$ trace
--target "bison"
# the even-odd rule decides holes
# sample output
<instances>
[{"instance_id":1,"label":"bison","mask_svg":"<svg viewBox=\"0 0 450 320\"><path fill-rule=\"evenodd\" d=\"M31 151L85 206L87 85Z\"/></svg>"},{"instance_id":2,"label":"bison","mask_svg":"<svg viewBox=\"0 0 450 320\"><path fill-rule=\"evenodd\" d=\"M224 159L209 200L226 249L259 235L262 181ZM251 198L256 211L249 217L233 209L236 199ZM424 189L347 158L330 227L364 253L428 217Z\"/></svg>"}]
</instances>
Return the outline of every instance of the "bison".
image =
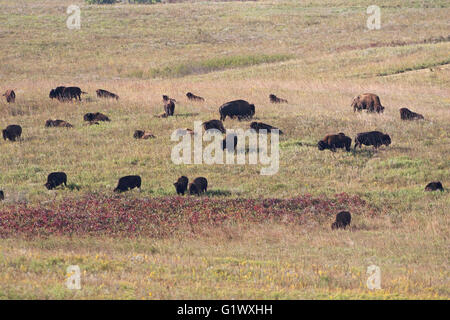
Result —
<instances>
[{"instance_id":1,"label":"bison","mask_svg":"<svg viewBox=\"0 0 450 320\"><path fill-rule=\"evenodd\" d=\"M83 118L85 122L86 121L87 121L91 123L98 121L110 121L110 119L105 115L101 113L97 112L95 113L86 113Z\"/></svg>"},{"instance_id":2,"label":"bison","mask_svg":"<svg viewBox=\"0 0 450 320\"><path fill-rule=\"evenodd\" d=\"M270 94L269 97L271 103L287 103L289 102L285 99L279 98L275 95L274 94Z\"/></svg>"},{"instance_id":3,"label":"bison","mask_svg":"<svg viewBox=\"0 0 450 320\"><path fill-rule=\"evenodd\" d=\"M194 194L201 195L199 194L207 191L207 179L203 177L198 177L194 179L193 183L190 183L189 186L189 192L192 196Z\"/></svg>"},{"instance_id":4,"label":"bison","mask_svg":"<svg viewBox=\"0 0 450 320\"><path fill-rule=\"evenodd\" d=\"M59 186L60 185L64 184L64 186L67 186L67 177L66 173L62 172L52 172L54 173L50 173L47 178L47 182L43 185L49 190L51 190Z\"/></svg>"},{"instance_id":5,"label":"bison","mask_svg":"<svg viewBox=\"0 0 450 320\"><path fill-rule=\"evenodd\" d=\"M52 120L50 119L46 121L45 126L46 127L62 127L71 128L74 126L69 123L63 120Z\"/></svg>"},{"instance_id":6,"label":"bison","mask_svg":"<svg viewBox=\"0 0 450 320\"><path fill-rule=\"evenodd\" d=\"M174 99L169 98L167 95L163 95L164 109L166 116L172 116L174 115L175 105L176 100Z\"/></svg>"},{"instance_id":7,"label":"bison","mask_svg":"<svg viewBox=\"0 0 450 320\"><path fill-rule=\"evenodd\" d=\"M50 93L49 94L49 98L53 99L56 98L58 100L62 101L63 99L63 92L66 87L64 86L59 86L54 89L51 89Z\"/></svg>"},{"instance_id":8,"label":"bison","mask_svg":"<svg viewBox=\"0 0 450 320\"><path fill-rule=\"evenodd\" d=\"M424 119L424 117L420 114L416 113L412 111L407 108L401 108L400 110L399 108L401 119L404 120L417 120Z\"/></svg>"},{"instance_id":9,"label":"bison","mask_svg":"<svg viewBox=\"0 0 450 320\"><path fill-rule=\"evenodd\" d=\"M131 175L129 176L125 176L120 178L118 182L118 186L114 189L114 192L118 192L118 193L127 191L136 188L140 189L141 187L141 177L137 175Z\"/></svg>"},{"instance_id":10,"label":"bison","mask_svg":"<svg viewBox=\"0 0 450 320\"><path fill-rule=\"evenodd\" d=\"M14 90L10 90L12 89L8 90L2 95L5 96L7 103L14 103L15 101L16 96Z\"/></svg>"},{"instance_id":11,"label":"bison","mask_svg":"<svg viewBox=\"0 0 450 320\"><path fill-rule=\"evenodd\" d=\"M178 179L174 184L176 191L178 195L184 195L187 190L188 186L188 179L186 176L182 176L178 178Z\"/></svg>"},{"instance_id":12,"label":"bison","mask_svg":"<svg viewBox=\"0 0 450 320\"><path fill-rule=\"evenodd\" d=\"M335 153L336 149L337 148L344 148L347 150L345 151L350 151L351 147L352 139L344 134L345 133L340 133L338 134L330 134L325 136L322 140L318 142L318 149L321 151L328 149Z\"/></svg>"},{"instance_id":13,"label":"bison","mask_svg":"<svg viewBox=\"0 0 450 320\"><path fill-rule=\"evenodd\" d=\"M61 100L71 100L73 99L81 101L81 94L86 94L88 93L83 91L78 87L65 87L62 92L61 95Z\"/></svg>"},{"instance_id":14,"label":"bison","mask_svg":"<svg viewBox=\"0 0 450 320\"><path fill-rule=\"evenodd\" d=\"M435 191L437 190L444 191L444 189L442 183L439 181L434 181L436 182L432 182L428 183L426 187L425 186L425 191Z\"/></svg>"},{"instance_id":15,"label":"bison","mask_svg":"<svg viewBox=\"0 0 450 320\"><path fill-rule=\"evenodd\" d=\"M22 133L22 129L20 125L10 125L5 128L7 129L2 130L3 138L5 140L15 141L19 138L20 138Z\"/></svg>"},{"instance_id":16,"label":"bison","mask_svg":"<svg viewBox=\"0 0 450 320\"><path fill-rule=\"evenodd\" d=\"M381 113L383 112L385 108L381 105L379 97L377 95L370 93L365 93L355 97L353 100L352 105L351 105L354 111L360 111L364 109L368 111L369 112L374 112Z\"/></svg>"},{"instance_id":17,"label":"bison","mask_svg":"<svg viewBox=\"0 0 450 320\"><path fill-rule=\"evenodd\" d=\"M220 118L221 122L225 120L227 116L233 118L237 117L240 122L243 119L250 119L254 116L255 112L255 108L254 104L250 104L244 100L234 100L236 101L231 101L224 104L219 108Z\"/></svg>"},{"instance_id":18,"label":"bison","mask_svg":"<svg viewBox=\"0 0 450 320\"><path fill-rule=\"evenodd\" d=\"M355 144L354 149L356 149L359 145L360 149L362 145L370 146L372 145L376 150L379 146L383 145L387 146L391 144L391 140L390 136L381 132L377 131L372 131L370 132L358 133L355 139Z\"/></svg>"},{"instance_id":19,"label":"bison","mask_svg":"<svg viewBox=\"0 0 450 320\"><path fill-rule=\"evenodd\" d=\"M213 119L215 120L211 120L203 122L202 125L205 130L206 131L210 129L216 129L223 133L227 132L226 131L221 120L217 120Z\"/></svg>"},{"instance_id":20,"label":"bison","mask_svg":"<svg viewBox=\"0 0 450 320\"><path fill-rule=\"evenodd\" d=\"M267 130L268 134L269 132L270 134L271 130L279 130L279 134L283 134L283 132L279 129L270 125L260 122L253 122L250 124L250 128L254 129L257 132L259 132L259 130Z\"/></svg>"},{"instance_id":21,"label":"bison","mask_svg":"<svg viewBox=\"0 0 450 320\"><path fill-rule=\"evenodd\" d=\"M144 139L155 138L155 137L151 132L140 130L136 130L134 133L133 137L136 139Z\"/></svg>"},{"instance_id":22,"label":"bison","mask_svg":"<svg viewBox=\"0 0 450 320\"><path fill-rule=\"evenodd\" d=\"M191 93L192 92L188 92L186 95L189 100L198 101L204 101L204 98Z\"/></svg>"},{"instance_id":23,"label":"bison","mask_svg":"<svg viewBox=\"0 0 450 320\"><path fill-rule=\"evenodd\" d=\"M96 90L97 97L102 98L109 98L118 100L119 98L119 96L113 93L103 89L100 89Z\"/></svg>"},{"instance_id":24,"label":"bison","mask_svg":"<svg viewBox=\"0 0 450 320\"><path fill-rule=\"evenodd\" d=\"M347 226L350 225L351 221L351 214L347 211L340 211L336 216L335 222L333 222L331 226L332 230L337 229L346 229Z\"/></svg>"}]
</instances>

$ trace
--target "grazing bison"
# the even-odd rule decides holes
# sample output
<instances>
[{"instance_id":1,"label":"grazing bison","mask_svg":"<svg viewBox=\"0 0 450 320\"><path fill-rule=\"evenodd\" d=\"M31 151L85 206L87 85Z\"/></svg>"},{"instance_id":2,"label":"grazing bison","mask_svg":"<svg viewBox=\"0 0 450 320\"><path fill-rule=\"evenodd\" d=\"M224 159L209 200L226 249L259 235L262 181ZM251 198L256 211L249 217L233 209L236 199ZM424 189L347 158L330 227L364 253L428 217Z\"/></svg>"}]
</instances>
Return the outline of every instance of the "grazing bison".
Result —
<instances>
[{"instance_id":1,"label":"grazing bison","mask_svg":"<svg viewBox=\"0 0 450 320\"><path fill-rule=\"evenodd\" d=\"M19 138L20 138L22 133L22 129L21 126L17 125L10 125L5 128L7 129L2 130L3 138L5 140L15 141Z\"/></svg>"},{"instance_id":2,"label":"grazing bison","mask_svg":"<svg viewBox=\"0 0 450 320\"><path fill-rule=\"evenodd\" d=\"M379 97L377 95L370 93L366 93L359 95L354 98L351 106L353 107L354 111L360 111L364 109L368 111L369 112L374 112L381 113L383 112L385 108L381 105Z\"/></svg>"},{"instance_id":3,"label":"grazing bison","mask_svg":"<svg viewBox=\"0 0 450 320\"><path fill-rule=\"evenodd\" d=\"M404 120L417 120L424 119L424 117L420 114L416 113L412 111L407 108L401 108L400 110L399 108L401 119Z\"/></svg>"},{"instance_id":4,"label":"grazing bison","mask_svg":"<svg viewBox=\"0 0 450 320\"><path fill-rule=\"evenodd\" d=\"M156 138L151 132L140 130L136 130L134 133L133 137L136 139L143 139Z\"/></svg>"},{"instance_id":5,"label":"grazing bison","mask_svg":"<svg viewBox=\"0 0 450 320\"><path fill-rule=\"evenodd\" d=\"M435 191L437 190L444 191L444 189L442 183L439 181L435 181L437 182L432 182L428 183L426 187L425 186L425 191Z\"/></svg>"},{"instance_id":6,"label":"grazing bison","mask_svg":"<svg viewBox=\"0 0 450 320\"><path fill-rule=\"evenodd\" d=\"M335 222L333 222L331 226L332 230L337 229L346 229L347 226L350 225L351 221L351 214L347 211L340 211L336 216Z\"/></svg>"},{"instance_id":7,"label":"grazing bison","mask_svg":"<svg viewBox=\"0 0 450 320\"><path fill-rule=\"evenodd\" d=\"M358 133L355 139L355 144L354 149L359 146L361 148L362 145L370 146L372 145L376 150L379 146L383 145L387 146L391 144L391 139L389 135L381 133L382 132L376 131L372 131L370 132Z\"/></svg>"},{"instance_id":8,"label":"grazing bison","mask_svg":"<svg viewBox=\"0 0 450 320\"><path fill-rule=\"evenodd\" d=\"M334 134L326 135L322 140L318 142L318 149L321 151L328 149L335 153L336 149L337 148L343 148L347 149L345 150L350 152L352 139L344 134L345 133L340 133L338 134Z\"/></svg>"},{"instance_id":9,"label":"grazing bison","mask_svg":"<svg viewBox=\"0 0 450 320\"><path fill-rule=\"evenodd\" d=\"M62 127L71 128L74 126L69 123L63 120L52 120L50 119L46 121L45 126L46 127Z\"/></svg>"},{"instance_id":10,"label":"grazing bison","mask_svg":"<svg viewBox=\"0 0 450 320\"><path fill-rule=\"evenodd\" d=\"M97 112L95 113L89 113L85 114L83 118L85 122L86 121L90 122L103 121L110 121L110 119L105 115L101 113Z\"/></svg>"},{"instance_id":11,"label":"grazing bison","mask_svg":"<svg viewBox=\"0 0 450 320\"><path fill-rule=\"evenodd\" d=\"M231 101L224 104L219 108L220 118L221 122L225 120L227 116L233 118L237 117L239 121L245 119L252 118L255 113L255 108L254 104L250 104L244 100L234 100L236 101Z\"/></svg>"},{"instance_id":12,"label":"grazing bison","mask_svg":"<svg viewBox=\"0 0 450 320\"><path fill-rule=\"evenodd\" d=\"M188 92L186 95L189 100L198 101L204 101L204 98L191 93L192 92Z\"/></svg>"},{"instance_id":13,"label":"grazing bison","mask_svg":"<svg viewBox=\"0 0 450 320\"><path fill-rule=\"evenodd\" d=\"M166 116L172 116L174 115L175 105L176 100L174 99L169 98L167 95L163 95L164 109Z\"/></svg>"},{"instance_id":14,"label":"grazing bison","mask_svg":"<svg viewBox=\"0 0 450 320\"><path fill-rule=\"evenodd\" d=\"M83 91L78 87L65 87L62 92L61 96L61 100L71 100L73 99L81 101L81 94L86 94L88 93Z\"/></svg>"},{"instance_id":15,"label":"grazing bison","mask_svg":"<svg viewBox=\"0 0 450 320\"><path fill-rule=\"evenodd\" d=\"M14 91L10 89L11 90L8 90L2 95L6 97L7 104L8 103L14 103L15 101L16 96Z\"/></svg>"},{"instance_id":16,"label":"grazing bison","mask_svg":"<svg viewBox=\"0 0 450 320\"><path fill-rule=\"evenodd\" d=\"M254 129L257 132L259 132L259 130L267 130L268 133L271 133L271 130L279 130L279 134L283 134L283 133L279 128L275 127L272 126L261 122L253 122L250 124L250 128Z\"/></svg>"},{"instance_id":17,"label":"grazing bison","mask_svg":"<svg viewBox=\"0 0 450 320\"><path fill-rule=\"evenodd\" d=\"M227 132L223 125L222 121L218 120L208 120L210 121L203 122L202 125L205 131L209 130L210 129L216 129L223 133Z\"/></svg>"},{"instance_id":18,"label":"grazing bison","mask_svg":"<svg viewBox=\"0 0 450 320\"><path fill-rule=\"evenodd\" d=\"M275 95L274 94L270 94L269 97L271 103L287 103L289 102L285 99L279 98Z\"/></svg>"},{"instance_id":19,"label":"grazing bison","mask_svg":"<svg viewBox=\"0 0 450 320\"><path fill-rule=\"evenodd\" d=\"M53 99L55 98L60 101L64 100L63 99L63 92L66 87L64 86L59 86L54 89L51 89L51 90L49 94L49 98Z\"/></svg>"},{"instance_id":20,"label":"grazing bison","mask_svg":"<svg viewBox=\"0 0 450 320\"><path fill-rule=\"evenodd\" d=\"M231 135L227 135L223 140L222 146L222 150L228 149L226 150L231 151L237 150L236 149L236 147L238 142L238 138L236 134L229 134ZM227 145L227 140L231 140L230 136L231 137L232 137L233 144L233 148L231 150L231 148L229 149Z\"/></svg>"},{"instance_id":21,"label":"grazing bison","mask_svg":"<svg viewBox=\"0 0 450 320\"><path fill-rule=\"evenodd\" d=\"M0 192L0 201L4 200L4 193L1 189Z\"/></svg>"},{"instance_id":22,"label":"grazing bison","mask_svg":"<svg viewBox=\"0 0 450 320\"><path fill-rule=\"evenodd\" d=\"M199 194L207 191L207 179L203 177L198 177L192 181L194 182L189 184L189 192L192 196L194 194L201 195Z\"/></svg>"},{"instance_id":23,"label":"grazing bison","mask_svg":"<svg viewBox=\"0 0 450 320\"><path fill-rule=\"evenodd\" d=\"M137 175L132 175L130 176L125 176L119 179L118 184L118 185L114 190L114 192L122 192L130 190L136 188L141 188L141 177Z\"/></svg>"},{"instance_id":24,"label":"grazing bison","mask_svg":"<svg viewBox=\"0 0 450 320\"><path fill-rule=\"evenodd\" d=\"M48 182L43 185L49 190L51 190L63 184L66 186L67 186L67 177L66 173L62 172L53 172L48 175L47 181Z\"/></svg>"},{"instance_id":25,"label":"grazing bison","mask_svg":"<svg viewBox=\"0 0 450 320\"><path fill-rule=\"evenodd\" d=\"M103 89L100 89L96 90L97 97L102 98L110 98L118 100L119 98L119 96L113 93Z\"/></svg>"},{"instance_id":26,"label":"grazing bison","mask_svg":"<svg viewBox=\"0 0 450 320\"><path fill-rule=\"evenodd\" d=\"M178 178L178 179L174 184L177 194L180 195L178 194L185 195L183 194L187 191L188 185L188 179L186 176L182 176Z\"/></svg>"}]
</instances>

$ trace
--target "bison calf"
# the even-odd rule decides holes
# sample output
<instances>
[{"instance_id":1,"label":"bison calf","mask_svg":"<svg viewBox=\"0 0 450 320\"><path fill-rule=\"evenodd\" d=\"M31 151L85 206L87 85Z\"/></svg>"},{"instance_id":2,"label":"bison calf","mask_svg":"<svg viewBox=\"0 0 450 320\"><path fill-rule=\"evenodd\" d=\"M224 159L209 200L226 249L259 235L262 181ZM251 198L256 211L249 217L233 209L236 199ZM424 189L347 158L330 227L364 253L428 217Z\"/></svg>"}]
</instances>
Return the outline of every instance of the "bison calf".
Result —
<instances>
[{"instance_id":1,"label":"bison calf","mask_svg":"<svg viewBox=\"0 0 450 320\"><path fill-rule=\"evenodd\" d=\"M114 190L114 192L118 192L118 193L130 190L136 188L140 189L141 187L141 177L136 175L132 175L130 176L125 176L119 179L118 184L118 185Z\"/></svg>"},{"instance_id":2,"label":"bison calf","mask_svg":"<svg viewBox=\"0 0 450 320\"><path fill-rule=\"evenodd\" d=\"M14 103L15 101L16 96L14 91L12 90L8 90L2 95L5 96L7 103Z\"/></svg>"},{"instance_id":3,"label":"bison calf","mask_svg":"<svg viewBox=\"0 0 450 320\"><path fill-rule=\"evenodd\" d=\"M321 151L328 149L335 153L336 149L337 148L344 148L347 150L345 151L350 151L352 139L344 134L345 133L341 133L337 134L334 134L326 135L322 140L318 142L318 149Z\"/></svg>"},{"instance_id":4,"label":"bison calf","mask_svg":"<svg viewBox=\"0 0 450 320\"><path fill-rule=\"evenodd\" d=\"M259 130L267 130L267 133L271 133L271 130L279 130L279 134L283 134L283 133L279 128L260 122L253 122L250 124L250 128L254 129L257 132L259 132Z\"/></svg>"},{"instance_id":5,"label":"bison calf","mask_svg":"<svg viewBox=\"0 0 450 320\"><path fill-rule=\"evenodd\" d=\"M174 99L169 98L167 95L163 95L164 109L166 116L172 116L174 115L175 105L176 100Z\"/></svg>"},{"instance_id":6,"label":"bison calf","mask_svg":"<svg viewBox=\"0 0 450 320\"><path fill-rule=\"evenodd\" d=\"M61 95L61 100L71 100L73 99L81 101L81 94L86 94L88 93L83 91L78 87L65 87L62 91Z\"/></svg>"},{"instance_id":7,"label":"bison calf","mask_svg":"<svg viewBox=\"0 0 450 320\"><path fill-rule=\"evenodd\" d=\"M399 108L401 119L404 120L420 120L425 118L420 114L414 112L406 108L401 108L400 110Z\"/></svg>"},{"instance_id":8,"label":"bison calf","mask_svg":"<svg viewBox=\"0 0 450 320\"><path fill-rule=\"evenodd\" d=\"M95 113L89 113L85 114L83 118L85 122L86 121L90 122L103 121L110 121L110 119L105 115L101 113L97 112Z\"/></svg>"},{"instance_id":9,"label":"bison calf","mask_svg":"<svg viewBox=\"0 0 450 320\"><path fill-rule=\"evenodd\" d=\"M10 125L5 128L7 129L2 130L3 138L5 140L7 139L11 141L15 141L19 138L20 138L22 133L22 129L21 126L17 125Z\"/></svg>"},{"instance_id":10,"label":"bison calf","mask_svg":"<svg viewBox=\"0 0 450 320\"><path fill-rule=\"evenodd\" d=\"M200 195L200 193L206 192L208 183L207 184L207 179L203 177L198 177L194 179L193 183L190 183L189 186L189 192L191 195L195 194Z\"/></svg>"},{"instance_id":11,"label":"bison calf","mask_svg":"<svg viewBox=\"0 0 450 320\"><path fill-rule=\"evenodd\" d=\"M151 132L140 130L136 130L134 133L133 137L136 139L144 139L155 138L155 137Z\"/></svg>"},{"instance_id":12,"label":"bison calf","mask_svg":"<svg viewBox=\"0 0 450 320\"><path fill-rule=\"evenodd\" d=\"M389 135L381 133L382 132L376 131L372 131L370 132L358 133L355 139L355 144L354 148L355 150L358 145L361 149L362 144L363 145L369 146L373 145L376 150L379 146L383 145L387 146L391 144L391 139Z\"/></svg>"},{"instance_id":13,"label":"bison calf","mask_svg":"<svg viewBox=\"0 0 450 320\"><path fill-rule=\"evenodd\" d=\"M337 229L346 229L347 226L350 225L351 221L351 215L349 212L345 211L340 211L336 216L335 222L333 222L331 226L332 230Z\"/></svg>"},{"instance_id":14,"label":"bison calf","mask_svg":"<svg viewBox=\"0 0 450 320\"><path fill-rule=\"evenodd\" d=\"M43 185L49 190L51 190L63 184L66 186L67 184L67 177L66 173L62 172L53 172L48 175L47 181L48 182Z\"/></svg>"},{"instance_id":15,"label":"bison calf","mask_svg":"<svg viewBox=\"0 0 450 320\"><path fill-rule=\"evenodd\" d=\"M186 95L189 100L198 101L204 101L204 98L191 93L192 92L188 92Z\"/></svg>"},{"instance_id":16,"label":"bison calf","mask_svg":"<svg viewBox=\"0 0 450 320\"><path fill-rule=\"evenodd\" d=\"M235 118L237 117L240 122L243 119L248 119L253 117L255 113L255 108L254 104L250 104L244 100L234 100L236 101L231 101L224 104L219 108L220 118L221 122L225 120L227 116L231 118Z\"/></svg>"},{"instance_id":17,"label":"bison calf","mask_svg":"<svg viewBox=\"0 0 450 320\"><path fill-rule=\"evenodd\" d=\"M188 186L188 179L186 176L182 176L178 178L178 179L174 184L177 194L180 195L178 194L184 195L187 190Z\"/></svg>"},{"instance_id":18,"label":"bison calf","mask_svg":"<svg viewBox=\"0 0 450 320\"><path fill-rule=\"evenodd\" d=\"M285 99L279 98L275 95L274 94L270 94L269 97L271 103L287 103L289 102Z\"/></svg>"},{"instance_id":19,"label":"bison calf","mask_svg":"<svg viewBox=\"0 0 450 320\"><path fill-rule=\"evenodd\" d=\"M364 109L368 111L369 112L374 112L381 113L383 112L385 108L381 105L380 98L375 94L369 93L365 93L355 97L353 100L352 105L351 105L354 111L360 111Z\"/></svg>"},{"instance_id":20,"label":"bison calf","mask_svg":"<svg viewBox=\"0 0 450 320\"><path fill-rule=\"evenodd\" d=\"M96 90L97 97L102 98L109 98L118 100L119 98L119 96L113 93L103 89L100 89Z\"/></svg>"},{"instance_id":21,"label":"bison calf","mask_svg":"<svg viewBox=\"0 0 450 320\"><path fill-rule=\"evenodd\" d=\"M437 190L444 191L444 189L442 183L439 181L435 181L437 182L432 182L428 183L426 187L425 186L425 191L435 191Z\"/></svg>"},{"instance_id":22,"label":"bison calf","mask_svg":"<svg viewBox=\"0 0 450 320\"><path fill-rule=\"evenodd\" d=\"M46 121L45 126L46 127L61 127L72 128L73 126L69 123L63 120L52 120L50 119Z\"/></svg>"}]
</instances>

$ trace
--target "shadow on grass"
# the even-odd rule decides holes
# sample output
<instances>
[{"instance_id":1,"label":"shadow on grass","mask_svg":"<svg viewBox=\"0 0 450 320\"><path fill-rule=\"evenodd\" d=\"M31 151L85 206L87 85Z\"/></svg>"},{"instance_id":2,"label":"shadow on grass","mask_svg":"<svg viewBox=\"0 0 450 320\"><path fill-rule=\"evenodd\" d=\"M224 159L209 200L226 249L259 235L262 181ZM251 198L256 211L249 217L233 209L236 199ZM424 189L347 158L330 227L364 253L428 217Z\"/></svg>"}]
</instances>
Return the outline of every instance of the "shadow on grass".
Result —
<instances>
[{"instance_id":1,"label":"shadow on grass","mask_svg":"<svg viewBox=\"0 0 450 320\"><path fill-rule=\"evenodd\" d=\"M194 117L199 115L199 113L183 113L179 114L175 114L175 117Z\"/></svg>"},{"instance_id":2,"label":"shadow on grass","mask_svg":"<svg viewBox=\"0 0 450 320\"><path fill-rule=\"evenodd\" d=\"M72 191L79 191L81 188L81 186L74 183L69 183L71 184L67 184L66 188Z\"/></svg>"}]
</instances>

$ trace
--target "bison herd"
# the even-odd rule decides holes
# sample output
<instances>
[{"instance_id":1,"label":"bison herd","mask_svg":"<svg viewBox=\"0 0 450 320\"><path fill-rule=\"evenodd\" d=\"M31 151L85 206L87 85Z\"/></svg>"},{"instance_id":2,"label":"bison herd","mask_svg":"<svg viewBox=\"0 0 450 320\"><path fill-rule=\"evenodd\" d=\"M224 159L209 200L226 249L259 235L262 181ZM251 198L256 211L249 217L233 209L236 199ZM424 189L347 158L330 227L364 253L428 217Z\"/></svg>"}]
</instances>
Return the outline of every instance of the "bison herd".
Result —
<instances>
[{"instance_id":1,"label":"bison herd","mask_svg":"<svg viewBox=\"0 0 450 320\"><path fill-rule=\"evenodd\" d=\"M250 120L255 114L255 105L243 100L234 100L221 105L219 109L220 120L215 119L203 122L204 131L214 129L226 134L226 130L223 124L227 117L240 120ZM174 184L176 193L181 196L188 192L192 195L198 195L207 192L208 180L203 177L196 177L191 184L186 176L181 176ZM377 95L370 93L365 93L354 97L351 106L355 112L365 110L369 112L382 113L385 109ZM363 145L372 146L376 149L382 145L389 146L391 142L390 135L378 131L357 133L354 142L354 149ZM328 134L316 144L320 151L327 149L333 152L339 149L351 150L352 139L341 132L337 134ZM64 102L75 100L81 101L81 94L87 94L78 87L71 87L59 86L50 90L49 98ZM120 178L114 192L123 192L136 188L140 189L142 181L140 176L132 175ZM63 172L53 172L48 175L45 187L50 190L62 185L67 186L67 175ZM2 132L4 140L16 141L21 138L22 128L18 125L13 124L6 127ZM176 100L166 95L162 95L164 112L157 116L163 118L174 116ZM332 224L332 229L346 228L351 223L351 214L345 210L336 214L336 220ZM101 113L86 113L82 119L90 124L99 124L99 121L110 121L109 117ZM406 108L400 108L400 120L424 120L423 116ZM250 128L256 131L263 130L279 130L279 135L284 133L276 127L260 122L251 122ZM63 120L58 119L54 120L50 119L45 122L45 127L56 127L73 128L71 124ZM97 89L97 97L119 100L119 95L103 89ZM143 139L156 138L151 132L143 130L135 130L133 137L137 139ZM441 181L431 182L425 187L425 191L444 190ZM3 95L8 103L14 103L16 98L14 90L9 89ZM226 141L232 141L236 149L237 141L237 135L226 135L223 141L223 150L227 147ZM277 104L289 102L285 99L279 98L274 94L269 94L269 102ZM189 101L204 102L204 98L189 92L185 95ZM185 128L184 133L194 134L191 129ZM0 200L4 200L4 193L0 189Z\"/></svg>"}]
</instances>

